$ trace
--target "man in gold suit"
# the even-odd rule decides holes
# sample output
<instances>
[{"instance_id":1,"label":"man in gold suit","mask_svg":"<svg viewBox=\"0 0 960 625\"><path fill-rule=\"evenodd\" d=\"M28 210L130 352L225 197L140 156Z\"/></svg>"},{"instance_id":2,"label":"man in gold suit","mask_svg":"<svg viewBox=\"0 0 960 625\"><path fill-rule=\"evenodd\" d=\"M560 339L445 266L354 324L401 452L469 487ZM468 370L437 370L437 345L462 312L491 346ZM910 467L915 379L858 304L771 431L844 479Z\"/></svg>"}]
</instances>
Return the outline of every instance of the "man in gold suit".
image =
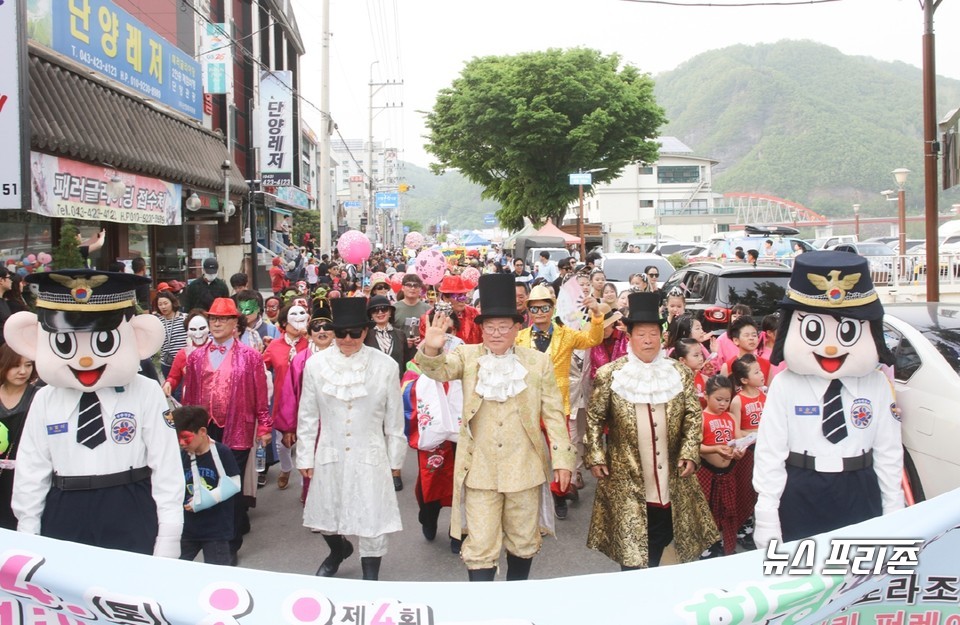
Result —
<instances>
[{"instance_id":1,"label":"man in gold suit","mask_svg":"<svg viewBox=\"0 0 960 625\"><path fill-rule=\"evenodd\" d=\"M626 357L600 367L596 376L588 412L585 438L584 462L599 481L586 546L596 549L620 564L622 571L659 565L664 548L674 540L679 562L692 561L720 538L695 472L699 463L702 434L702 413L689 368L662 355L660 304L657 292L630 293L628 315L623 318L630 340Z\"/></svg>"},{"instance_id":2,"label":"man in gold suit","mask_svg":"<svg viewBox=\"0 0 960 625\"><path fill-rule=\"evenodd\" d=\"M527 309L531 319L531 326L520 331L516 340L516 346L534 348L550 356L563 402L565 422L569 424L570 408L570 385L569 374L574 350L590 348L600 344L603 339L603 315L599 313L598 302L592 297L588 296L581 302L582 307L590 311L591 317L587 327L581 330L558 323L555 318L556 299L548 287L539 284L531 290L527 300ZM566 499L569 492L565 489L561 490L557 482L551 484L555 513L558 519L565 519L568 511ZM571 494L576 492L576 485L570 484Z\"/></svg>"},{"instance_id":3,"label":"man in gold suit","mask_svg":"<svg viewBox=\"0 0 960 625\"><path fill-rule=\"evenodd\" d=\"M451 532L455 539L468 532L460 551L471 581L493 581L502 546L507 549L507 581L528 579L533 556L541 549L541 531L552 533L552 515L541 516L541 502L550 495L547 485L552 478L565 490L569 484L576 457L564 421L563 406L550 358L536 350L514 345L522 317L516 309L514 277L506 274L489 274L479 277L481 313L476 319L483 332L482 345L463 345L446 354L441 353L445 340L446 315L438 312L426 333L417 358L424 375L441 382L462 379L464 403L455 463ZM551 445L548 451L540 423L545 428ZM461 502L465 511L465 520L460 517Z\"/></svg>"}]
</instances>

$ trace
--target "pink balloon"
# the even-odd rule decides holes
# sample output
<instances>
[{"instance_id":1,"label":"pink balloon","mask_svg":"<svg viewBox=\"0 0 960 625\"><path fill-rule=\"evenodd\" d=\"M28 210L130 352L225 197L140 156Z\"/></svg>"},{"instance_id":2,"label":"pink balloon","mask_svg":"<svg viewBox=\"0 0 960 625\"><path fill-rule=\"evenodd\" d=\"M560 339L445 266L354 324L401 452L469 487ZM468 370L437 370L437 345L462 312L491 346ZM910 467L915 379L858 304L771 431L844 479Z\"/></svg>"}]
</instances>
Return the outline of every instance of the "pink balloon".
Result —
<instances>
[{"instance_id":1,"label":"pink balloon","mask_svg":"<svg viewBox=\"0 0 960 625\"><path fill-rule=\"evenodd\" d=\"M462 279L469 285L471 289L477 287L480 275L480 271L474 267L467 267L460 274Z\"/></svg>"},{"instance_id":2,"label":"pink balloon","mask_svg":"<svg viewBox=\"0 0 960 625\"><path fill-rule=\"evenodd\" d=\"M347 263L361 263L371 255L372 247L370 240L361 232L354 230L349 230L339 237L337 247L341 256Z\"/></svg>"},{"instance_id":3,"label":"pink balloon","mask_svg":"<svg viewBox=\"0 0 960 625\"><path fill-rule=\"evenodd\" d=\"M440 283L445 273L446 265L446 260L442 253L438 250L428 249L420 252L414 262L414 271L423 281L426 285L435 285Z\"/></svg>"},{"instance_id":4,"label":"pink balloon","mask_svg":"<svg viewBox=\"0 0 960 625\"><path fill-rule=\"evenodd\" d=\"M416 231L412 231L406 235L404 242L406 247L412 249L417 249L421 248L424 244L425 240L422 234Z\"/></svg>"},{"instance_id":5,"label":"pink balloon","mask_svg":"<svg viewBox=\"0 0 960 625\"><path fill-rule=\"evenodd\" d=\"M40 263L45 265L52 262L52 256L46 252L42 252L36 256Z\"/></svg>"},{"instance_id":6,"label":"pink balloon","mask_svg":"<svg viewBox=\"0 0 960 625\"><path fill-rule=\"evenodd\" d=\"M31 263L36 262L37 258L35 254L30 254L25 258Z\"/></svg>"}]
</instances>

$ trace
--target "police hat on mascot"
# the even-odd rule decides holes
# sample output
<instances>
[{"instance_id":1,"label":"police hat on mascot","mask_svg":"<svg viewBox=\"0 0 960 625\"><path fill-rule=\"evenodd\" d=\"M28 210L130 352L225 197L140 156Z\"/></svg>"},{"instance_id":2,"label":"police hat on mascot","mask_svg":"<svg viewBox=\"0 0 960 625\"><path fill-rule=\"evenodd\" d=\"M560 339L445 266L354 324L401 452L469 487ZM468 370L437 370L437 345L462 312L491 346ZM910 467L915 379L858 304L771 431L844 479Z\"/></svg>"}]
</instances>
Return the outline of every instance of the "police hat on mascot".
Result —
<instances>
[{"instance_id":1,"label":"police hat on mascot","mask_svg":"<svg viewBox=\"0 0 960 625\"><path fill-rule=\"evenodd\" d=\"M4 336L14 351L34 361L39 375L51 386L91 391L108 386L124 386L138 373L140 360L151 357L161 348L164 335L162 324L152 315L136 315L136 286L150 283L148 278L132 274L81 269L73 269L31 274L25 280L36 287L36 313L21 311L10 317L4 325Z\"/></svg>"},{"instance_id":2,"label":"police hat on mascot","mask_svg":"<svg viewBox=\"0 0 960 625\"><path fill-rule=\"evenodd\" d=\"M774 365L784 361L784 343L795 311L828 315L837 319L843 318L868 322L880 361L885 364L893 364L893 356L887 347L883 337L882 322L884 311L871 277L870 265L867 259L855 253L826 250L806 252L796 257L787 290L781 304L780 323L770 360Z\"/></svg>"}]
</instances>

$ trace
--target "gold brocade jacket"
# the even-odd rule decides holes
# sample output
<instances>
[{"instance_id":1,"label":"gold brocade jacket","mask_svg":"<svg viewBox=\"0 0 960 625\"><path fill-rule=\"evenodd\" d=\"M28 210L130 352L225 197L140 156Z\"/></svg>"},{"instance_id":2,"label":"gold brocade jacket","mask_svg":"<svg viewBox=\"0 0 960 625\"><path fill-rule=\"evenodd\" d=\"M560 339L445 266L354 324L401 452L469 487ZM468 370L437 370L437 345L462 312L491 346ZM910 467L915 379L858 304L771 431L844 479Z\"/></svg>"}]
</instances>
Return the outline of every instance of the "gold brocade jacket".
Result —
<instances>
[{"instance_id":1,"label":"gold brocade jacket","mask_svg":"<svg viewBox=\"0 0 960 625\"><path fill-rule=\"evenodd\" d=\"M641 470L636 406L610 390L614 374L628 362L625 356L598 369L588 410L584 443L584 462L586 466L607 465L610 474L598 481L587 546L601 552L622 565L644 567L648 566L648 542L644 477ZM669 485L676 552L681 563L696 560L705 549L721 539L695 472L683 479L677 466L681 459L691 460L699 467L702 436L702 414L690 370L680 363L674 363L682 378L683 390L666 404L670 474Z\"/></svg>"},{"instance_id":2,"label":"gold brocade jacket","mask_svg":"<svg viewBox=\"0 0 960 625\"><path fill-rule=\"evenodd\" d=\"M569 397L570 383L569 376L572 354L575 349L587 349L600 344L603 340L603 316L591 317L590 323L584 330L574 330L566 326L560 325L553 321L552 326L552 336L549 348L549 353L557 380L558 385L563 401L563 407L565 415L570 415L570 404ZM519 347L531 348L537 351L533 338L533 326L522 329L518 334L515 343Z\"/></svg>"},{"instance_id":3,"label":"gold brocade jacket","mask_svg":"<svg viewBox=\"0 0 960 625\"><path fill-rule=\"evenodd\" d=\"M518 415L527 438L541 460L537 466L498 467L503 471L517 472L549 483L553 479L552 470L559 469L573 470L575 465L575 450L570 442L552 364L547 357L536 350L517 347L515 351L520 363L527 370L526 389L506 402L516 402ZM463 487L477 444L470 425L472 419L482 407L485 401L476 391L479 368L478 359L487 352L483 345L462 345L447 354L427 356L421 347L416 357L423 375L441 382L457 379L462 380L464 398L459 438L455 457L453 502L451 514L451 534L459 539L462 527L461 506ZM541 419L550 441L549 454L541 425Z\"/></svg>"}]
</instances>

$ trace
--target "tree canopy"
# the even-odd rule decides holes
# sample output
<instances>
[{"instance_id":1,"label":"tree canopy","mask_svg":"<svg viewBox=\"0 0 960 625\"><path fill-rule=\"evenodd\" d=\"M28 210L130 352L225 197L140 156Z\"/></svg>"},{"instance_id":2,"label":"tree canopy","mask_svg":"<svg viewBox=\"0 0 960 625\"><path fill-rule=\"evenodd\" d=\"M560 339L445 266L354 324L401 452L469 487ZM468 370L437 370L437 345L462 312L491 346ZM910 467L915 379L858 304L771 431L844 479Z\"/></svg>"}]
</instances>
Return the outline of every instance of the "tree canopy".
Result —
<instances>
[{"instance_id":1,"label":"tree canopy","mask_svg":"<svg viewBox=\"0 0 960 625\"><path fill-rule=\"evenodd\" d=\"M599 51L579 48L477 58L471 60L451 86L440 91L432 111L427 116L428 142L425 148L439 160L431 166L435 174L452 167L484 188L483 196L501 202L498 219L504 227L517 229L523 226L523 216L540 223L550 216L559 224L569 204L578 197L578 187L569 185L569 173L593 170L593 182L607 182L615 179L626 165L639 161L654 163L658 157L657 131L666 121L663 111L655 102L652 78L630 65L622 66L619 55L603 56Z\"/></svg>"}]
</instances>

